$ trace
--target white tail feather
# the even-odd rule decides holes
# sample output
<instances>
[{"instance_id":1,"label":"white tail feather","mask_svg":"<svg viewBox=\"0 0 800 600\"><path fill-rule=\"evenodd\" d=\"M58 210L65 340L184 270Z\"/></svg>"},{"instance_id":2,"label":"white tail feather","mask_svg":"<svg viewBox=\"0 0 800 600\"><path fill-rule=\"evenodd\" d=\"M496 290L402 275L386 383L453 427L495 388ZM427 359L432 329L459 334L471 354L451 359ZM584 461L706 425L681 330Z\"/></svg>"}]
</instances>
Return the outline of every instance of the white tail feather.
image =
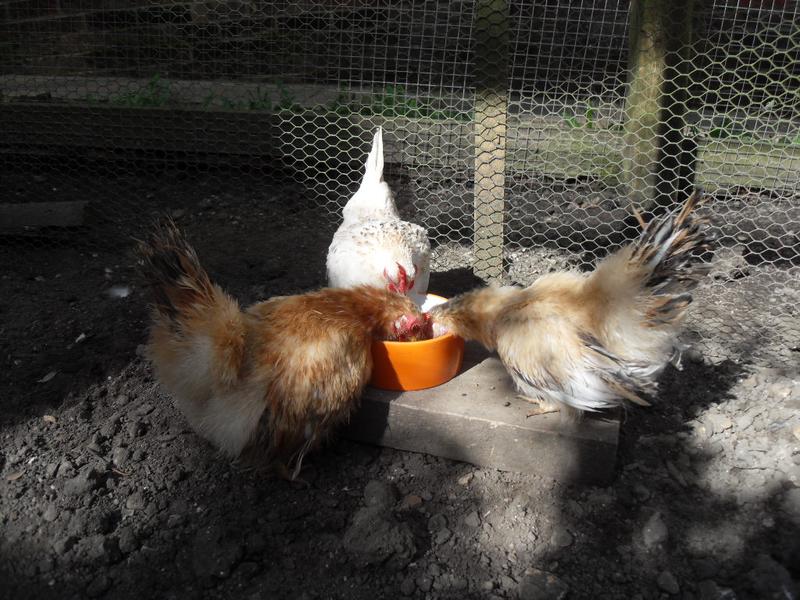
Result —
<instances>
[{"instance_id":1,"label":"white tail feather","mask_svg":"<svg viewBox=\"0 0 800 600\"><path fill-rule=\"evenodd\" d=\"M371 150L368 155L365 165L364 182L380 182L383 178L384 158L383 149L382 128L378 127L374 136Z\"/></svg>"}]
</instances>

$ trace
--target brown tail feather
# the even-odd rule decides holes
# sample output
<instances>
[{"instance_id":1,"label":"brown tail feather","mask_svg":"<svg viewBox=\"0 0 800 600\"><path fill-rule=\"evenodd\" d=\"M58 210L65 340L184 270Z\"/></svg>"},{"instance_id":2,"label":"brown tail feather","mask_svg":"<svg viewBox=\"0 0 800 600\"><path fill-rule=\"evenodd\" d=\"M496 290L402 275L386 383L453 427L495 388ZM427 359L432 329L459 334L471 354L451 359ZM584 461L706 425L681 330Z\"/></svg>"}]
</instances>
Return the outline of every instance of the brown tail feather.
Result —
<instances>
[{"instance_id":1,"label":"brown tail feather","mask_svg":"<svg viewBox=\"0 0 800 600\"><path fill-rule=\"evenodd\" d=\"M167 220L155 227L153 234L148 241L139 241L136 250L139 273L146 283L153 290L155 307L163 316L173 319L191 306L199 302L210 302L214 295L214 288L206 272L201 265L195 251L185 239L173 221Z\"/></svg>"}]
</instances>

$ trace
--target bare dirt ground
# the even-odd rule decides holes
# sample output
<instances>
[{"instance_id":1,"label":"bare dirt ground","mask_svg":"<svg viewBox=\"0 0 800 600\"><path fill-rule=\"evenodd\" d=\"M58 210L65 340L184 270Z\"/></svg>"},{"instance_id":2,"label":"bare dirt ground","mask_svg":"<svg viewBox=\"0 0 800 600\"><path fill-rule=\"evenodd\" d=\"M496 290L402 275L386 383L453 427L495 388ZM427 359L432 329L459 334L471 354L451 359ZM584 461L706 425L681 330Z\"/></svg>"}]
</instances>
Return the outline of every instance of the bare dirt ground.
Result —
<instances>
[{"instance_id":1,"label":"bare dirt ground","mask_svg":"<svg viewBox=\"0 0 800 600\"><path fill-rule=\"evenodd\" d=\"M51 232L21 239L0 238L0 361L0 598L440 598L797 599L800 576L800 395L796 347L772 325L791 316L767 302L776 288L794 294L792 266L760 267L728 256L694 305L687 338L695 341L681 371L668 371L654 407L629 411L624 420L615 481L606 488L570 488L551 480L478 468L433 457L337 441L313 458L308 489L247 472L225 461L190 431L139 355L147 326L146 297L133 275L129 238L158 213L169 211L186 231L213 277L243 302L317 287L324 281L324 254L334 227L311 208L295 185L240 176L236 178L182 172L179 176L92 174L88 185L49 174L11 173L2 182L8 200L91 199L93 207L88 228L71 234ZM556 247L508 249L518 282L539 271L578 265L584 262ZM432 276L431 290L448 295L473 283L463 269L467 249L441 245L436 252L452 270ZM725 340L742 328L765 333L740 345ZM767 298L754 313L749 298ZM758 319L758 328L748 328L743 315Z\"/></svg>"}]
</instances>

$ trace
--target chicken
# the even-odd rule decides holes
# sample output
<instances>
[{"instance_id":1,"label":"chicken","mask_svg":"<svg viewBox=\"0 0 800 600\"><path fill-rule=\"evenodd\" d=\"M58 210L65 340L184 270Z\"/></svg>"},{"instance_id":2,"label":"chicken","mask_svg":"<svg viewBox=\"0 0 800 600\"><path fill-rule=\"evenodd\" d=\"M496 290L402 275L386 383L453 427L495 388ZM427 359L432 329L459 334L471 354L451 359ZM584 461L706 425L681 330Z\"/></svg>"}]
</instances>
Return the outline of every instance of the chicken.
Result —
<instances>
[{"instance_id":1,"label":"chicken","mask_svg":"<svg viewBox=\"0 0 800 600\"><path fill-rule=\"evenodd\" d=\"M343 221L334 236L327 255L327 273L329 286L348 288L360 285L386 286L389 290L409 295L420 307L424 301L429 283L431 246L424 228L400 219L390 188L383 179L383 169L384 165L382 131L379 127L374 136L372 147L365 163L364 177L359 188L343 209Z\"/></svg>"},{"instance_id":2,"label":"chicken","mask_svg":"<svg viewBox=\"0 0 800 600\"><path fill-rule=\"evenodd\" d=\"M687 308L693 299L690 293L708 269L696 256L708 246L703 224L693 211L699 199L696 193L683 207L646 226L637 240L600 261L593 272L587 275L570 272L551 273L541 277L527 288L490 287L468 292L432 309L431 314L436 322L464 338L476 340L491 350L496 350L522 397L540 405L543 413L560 408L568 421L587 412L619 406L625 400L646 406L641 392L654 392L657 377L668 362L680 356L676 351L677 336Z\"/></svg>"},{"instance_id":3,"label":"chicken","mask_svg":"<svg viewBox=\"0 0 800 600\"><path fill-rule=\"evenodd\" d=\"M409 298L380 288L363 286L352 289L326 289L293 296L274 297L241 310L238 303L210 280L195 252L172 223L158 227L150 241L139 243L137 251L140 272L153 291L154 305L147 353L161 385L171 394L192 428L230 458L252 453L261 454L285 476L297 477L304 455L318 445L335 426L347 420L372 372L371 339L418 335L425 325L417 308Z\"/></svg>"}]
</instances>

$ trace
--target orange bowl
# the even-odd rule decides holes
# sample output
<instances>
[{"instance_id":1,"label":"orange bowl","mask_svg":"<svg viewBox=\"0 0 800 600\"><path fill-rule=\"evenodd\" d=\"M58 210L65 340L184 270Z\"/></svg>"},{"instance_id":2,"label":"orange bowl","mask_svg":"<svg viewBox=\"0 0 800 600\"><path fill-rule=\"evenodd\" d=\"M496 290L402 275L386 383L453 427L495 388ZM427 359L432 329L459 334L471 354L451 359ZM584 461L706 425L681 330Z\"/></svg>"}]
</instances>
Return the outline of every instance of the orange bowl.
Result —
<instances>
[{"instance_id":1,"label":"orange bowl","mask_svg":"<svg viewBox=\"0 0 800 600\"><path fill-rule=\"evenodd\" d=\"M452 379L458 372L461 366L464 352L464 340L450 332L432 339L414 342L372 341L373 373L369 384L374 387L387 390L407 391L419 390L438 386ZM446 301L446 299L428 293L424 307Z\"/></svg>"}]
</instances>

